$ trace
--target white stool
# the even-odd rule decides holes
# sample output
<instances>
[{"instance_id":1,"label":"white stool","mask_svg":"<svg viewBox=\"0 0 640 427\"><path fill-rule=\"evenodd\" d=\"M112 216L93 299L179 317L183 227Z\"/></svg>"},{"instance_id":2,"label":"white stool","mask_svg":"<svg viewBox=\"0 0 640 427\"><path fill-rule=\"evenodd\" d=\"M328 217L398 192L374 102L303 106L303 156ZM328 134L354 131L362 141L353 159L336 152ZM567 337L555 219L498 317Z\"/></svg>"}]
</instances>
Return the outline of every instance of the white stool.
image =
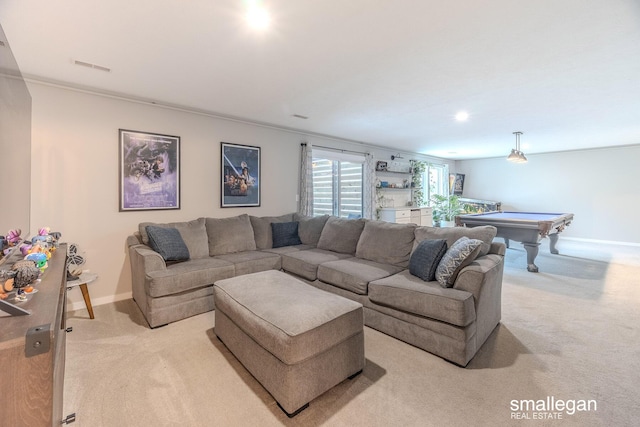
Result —
<instances>
[{"instance_id":1,"label":"white stool","mask_svg":"<svg viewBox=\"0 0 640 427\"><path fill-rule=\"evenodd\" d=\"M78 278L78 279L67 282L67 291L74 287L79 286L83 296L84 301L90 317L90 319L94 319L94 315L89 294L87 285L95 280L99 277L96 274L83 272Z\"/></svg>"}]
</instances>

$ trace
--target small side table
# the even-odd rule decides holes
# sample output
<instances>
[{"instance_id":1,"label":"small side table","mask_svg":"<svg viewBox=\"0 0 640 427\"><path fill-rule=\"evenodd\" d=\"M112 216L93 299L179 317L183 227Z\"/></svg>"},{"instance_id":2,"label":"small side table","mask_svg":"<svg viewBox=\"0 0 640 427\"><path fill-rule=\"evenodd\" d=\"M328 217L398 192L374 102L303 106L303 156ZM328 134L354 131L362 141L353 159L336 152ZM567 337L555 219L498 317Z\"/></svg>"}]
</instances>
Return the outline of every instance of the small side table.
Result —
<instances>
[{"instance_id":1,"label":"small side table","mask_svg":"<svg viewBox=\"0 0 640 427\"><path fill-rule=\"evenodd\" d=\"M84 301L90 317L90 319L94 319L94 315L92 306L89 294L87 285L95 280L99 277L96 274L83 272L76 280L68 281L67 284L67 291L74 287L79 286L83 296Z\"/></svg>"}]
</instances>

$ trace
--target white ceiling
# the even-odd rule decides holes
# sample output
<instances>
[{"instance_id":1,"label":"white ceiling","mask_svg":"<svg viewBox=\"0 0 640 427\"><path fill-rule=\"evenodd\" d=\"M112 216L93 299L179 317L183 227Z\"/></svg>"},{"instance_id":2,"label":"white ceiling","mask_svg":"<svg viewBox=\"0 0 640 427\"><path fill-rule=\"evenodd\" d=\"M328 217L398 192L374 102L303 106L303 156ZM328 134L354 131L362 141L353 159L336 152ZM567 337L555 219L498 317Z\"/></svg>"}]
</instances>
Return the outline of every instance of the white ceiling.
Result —
<instances>
[{"instance_id":1,"label":"white ceiling","mask_svg":"<svg viewBox=\"0 0 640 427\"><path fill-rule=\"evenodd\" d=\"M506 156L515 144L514 131L523 131L522 142L526 154L595 147L640 144L640 1L636 0L437 0L266 0L262 2L271 15L271 25L265 32L249 28L243 17L246 0L0 0L0 21L22 72L26 77L84 87L292 129L453 159ZM74 59L111 68L111 73L74 65ZM453 115L464 109L471 115L466 123L455 122ZM296 119L293 114L308 116L307 120Z\"/></svg>"}]
</instances>

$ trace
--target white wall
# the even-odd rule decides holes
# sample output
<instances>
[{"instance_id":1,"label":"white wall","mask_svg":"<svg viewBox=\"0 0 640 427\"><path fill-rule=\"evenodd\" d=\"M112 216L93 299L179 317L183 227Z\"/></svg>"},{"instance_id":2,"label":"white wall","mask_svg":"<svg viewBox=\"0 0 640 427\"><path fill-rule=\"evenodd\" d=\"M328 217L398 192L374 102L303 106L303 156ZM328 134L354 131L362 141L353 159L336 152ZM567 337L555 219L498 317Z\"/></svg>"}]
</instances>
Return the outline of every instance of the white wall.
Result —
<instances>
[{"instance_id":1,"label":"white wall","mask_svg":"<svg viewBox=\"0 0 640 427\"><path fill-rule=\"evenodd\" d=\"M137 229L137 224L143 221L164 222L189 220L204 216L223 217L245 212L254 215L269 215L296 211L297 182L300 135L246 124L48 86L30 82L29 89L33 98L32 167L32 230L44 225L62 233L63 241L77 243L86 253L87 262L84 267L100 275L99 279L89 287L94 304L130 297L131 290L130 271L125 249L125 238ZM118 173L118 128L181 136L181 209L167 211L119 212ZM262 182L261 207L240 209L220 208L220 141L258 146L262 148ZM75 289L68 295L74 306L82 307L80 293Z\"/></svg>"},{"instance_id":2,"label":"white wall","mask_svg":"<svg viewBox=\"0 0 640 427\"><path fill-rule=\"evenodd\" d=\"M86 256L87 262L83 267L99 275L99 279L89 286L92 302L96 305L131 297L131 277L125 245L126 237L137 230L137 224L144 221L165 222L189 220L201 217L223 217L246 213L257 216L281 214L296 211L299 174L300 141L308 141L314 145L372 153L376 159L389 160L397 151L339 140L301 134L109 97L29 81L29 90L33 98L32 137L32 182L31 235L38 227L49 226L54 231L62 231L62 241L77 243ZM181 136L181 210L164 211L119 212L118 132L119 128ZM220 208L220 141L261 147L262 179L261 208ZM72 308L84 308L79 290L73 289L68 296ZM403 154L407 158L427 158Z\"/></svg>"},{"instance_id":3,"label":"white wall","mask_svg":"<svg viewBox=\"0 0 640 427\"><path fill-rule=\"evenodd\" d=\"M634 221L635 214L640 210L640 193L638 186L640 175L638 164L640 157L640 145L635 146L534 155L528 155L529 162L525 164L513 164L502 158L456 161L455 172L465 174L464 197L502 201L504 210L575 213L574 222L560 235L566 237L635 243L640 243L640 228Z\"/></svg>"}]
</instances>

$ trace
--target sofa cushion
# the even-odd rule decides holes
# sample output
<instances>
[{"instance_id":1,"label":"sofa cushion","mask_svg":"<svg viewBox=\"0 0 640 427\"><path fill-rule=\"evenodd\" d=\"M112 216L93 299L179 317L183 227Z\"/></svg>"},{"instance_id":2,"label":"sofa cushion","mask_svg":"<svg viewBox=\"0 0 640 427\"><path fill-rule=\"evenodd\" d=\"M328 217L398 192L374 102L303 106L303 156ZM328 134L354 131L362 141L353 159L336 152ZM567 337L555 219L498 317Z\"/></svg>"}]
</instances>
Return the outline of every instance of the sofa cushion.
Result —
<instances>
[{"instance_id":1,"label":"sofa cushion","mask_svg":"<svg viewBox=\"0 0 640 427\"><path fill-rule=\"evenodd\" d=\"M254 237L254 232L248 214L242 214L237 216L226 218L206 218L206 229L208 237L209 251L209 255L212 256L245 251L251 251L256 250L256 245Z\"/></svg>"},{"instance_id":2,"label":"sofa cushion","mask_svg":"<svg viewBox=\"0 0 640 427\"><path fill-rule=\"evenodd\" d=\"M183 261L189 259L189 251L178 230L174 228L168 228L152 226L147 226L146 228L151 248L162 256L165 261Z\"/></svg>"},{"instance_id":3,"label":"sofa cushion","mask_svg":"<svg viewBox=\"0 0 640 427\"><path fill-rule=\"evenodd\" d=\"M332 261L323 263L318 266L317 276L319 280L361 295L366 295L368 291L368 282L386 277L402 271L401 267L358 258L349 258L344 260Z\"/></svg>"},{"instance_id":4,"label":"sofa cushion","mask_svg":"<svg viewBox=\"0 0 640 427\"><path fill-rule=\"evenodd\" d=\"M489 253L490 247L493 240L496 236L497 230L495 227L487 225L488 226L468 227L417 227L415 230L415 245L426 239L445 239L449 248L461 237L465 236L471 239L478 239L482 241L482 244L479 256L483 256Z\"/></svg>"},{"instance_id":5,"label":"sofa cushion","mask_svg":"<svg viewBox=\"0 0 640 427\"><path fill-rule=\"evenodd\" d=\"M207 239L207 234L205 226L205 218L199 218L195 220L184 222L160 223L144 222L140 223L138 227L142 243L149 246L149 240L146 227L150 225L158 227L169 228L177 228L184 242L189 250L190 258L195 259L205 258L209 257L209 251Z\"/></svg>"},{"instance_id":6,"label":"sofa cushion","mask_svg":"<svg viewBox=\"0 0 640 427\"><path fill-rule=\"evenodd\" d=\"M153 271L147 273L149 280L145 280L145 293L153 298L162 297L168 295L173 295L207 286L211 286L217 280L223 279L235 276L235 269L233 263L223 260L209 257L204 259L196 259L168 265L166 269Z\"/></svg>"},{"instance_id":7,"label":"sofa cushion","mask_svg":"<svg viewBox=\"0 0 640 427\"><path fill-rule=\"evenodd\" d=\"M381 221L367 221L365 224L356 248L356 257L405 268L408 267L414 240L414 233L416 226L413 224L400 224Z\"/></svg>"},{"instance_id":8,"label":"sofa cushion","mask_svg":"<svg viewBox=\"0 0 640 427\"><path fill-rule=\"evenodd\" d=\"M350 255L316 248L312 249L281 254L282 260L282 269L286 271L297 275L309 280L316 280L318 267L321 264L326 262L349 258L351 257Z\"/></svg>"},{"instance_id":9,"label":"sofa cushion","mask_svg":"<svg viewBox=\"0 0 640 427\"><path fill-rule=\"evenodd\" d=\"M436 269L447 250L447 242L443 239L427 239L420 242L412 254L409 265L409 269L411 274L425 281L431 281L435 280Z\"/></svg>"},{"instance_id":10,"label":"sofa cushion","mask_svg":"<svg viewBox=\"0 0 640 427\"><path fill-rule=\"evenodd\" d=\"M268 216L262 217L250 216L251 225L253 229L256 246L257 249L265 249L272 248L272 230L270 224L275 223L291 222L293 219L293 214L287 214L279 216Z\"/></svg>"},{"instance_id":11,"label":"sofa cushion","mask_svg":"<svg viewBox=\"0 0 640 427\"><path fill-rule=\"evenodd\" d=\"M315 247L308 245L303 244L299 245L291 246L286 246L278 248L273 248L265 249L262 251L281 255L283 254L301 251L306 250L312 249Z\"/></svg>"},{"instance_id":12,"label":"sofa cushion","mask_svg":"<svg viewBox=\"0 0 640 427\"><path fill-rule=\"evenodd\" d=\"M482 241L475 239L470 239L464 236L459 239L446 251L439 264L436 271L436 279L442 287L452 287L460 270L471 263L479 254Z\"/></svg>"},{"instance_id":13,"label":"sofa cushion","mask_svg":"<svg viewBox=\"0 0 640 427\"><path fill-rule=\"evenodd\" d=\"M281 266L281 259L279 255L262 251L243 251L245 252L240 252L215 256L215 259L221 259L233 263L235 267L235 276L270 270L280 270Z\"/></svg>"},{"instance_id":14,"label":"sofa cushion","mask_svg":"<svg viewBox=\"0 0 640 427\"><path fill-rule=\"evenodd\" d=\"M437 320L462 327L469 325L476 319L476 315L473 295L469 292L461 290L441 287L437 281L425 282L409 273L408 269L397 274L369 283L369 299L374 303Z\"/></svg>"},{"instance_id":15,"label":"sofa cushion","mask_svg":"<svg viewBox=\"0 0 640 427\"><path fill-rule=\"evenodd\" d=\"M330 216L329 215L325 215L314 217L306 216L295 213L293 216L293 220L299 222L298 234L302 243L308 245L316 246L325 225Z\"/></svg>"},{"instance_id":16,"label":"sofa cushion","mask_svg":"<svg viewBox=\"0 0 640 427\"><path fill-rule=\"evenodd\" d=\"M285 223L271 223L272 234L273 240L272 248L277 248L287 246L293 246L298 245L302 243L299 237L298 232L298 222L287 222Z\"/></svg>"},{"instance_id":17,"label":"sofa cushion","mask_svg":"<svg viewBox=\"0 0 640 427\"><path fill-rule=\"evenodd\" d=\"M365 219L344 219L331 216L327 221L319 238L317 248L345 254L355 254L357 244L365 224Z\"/></svg>"}]
</instances>

